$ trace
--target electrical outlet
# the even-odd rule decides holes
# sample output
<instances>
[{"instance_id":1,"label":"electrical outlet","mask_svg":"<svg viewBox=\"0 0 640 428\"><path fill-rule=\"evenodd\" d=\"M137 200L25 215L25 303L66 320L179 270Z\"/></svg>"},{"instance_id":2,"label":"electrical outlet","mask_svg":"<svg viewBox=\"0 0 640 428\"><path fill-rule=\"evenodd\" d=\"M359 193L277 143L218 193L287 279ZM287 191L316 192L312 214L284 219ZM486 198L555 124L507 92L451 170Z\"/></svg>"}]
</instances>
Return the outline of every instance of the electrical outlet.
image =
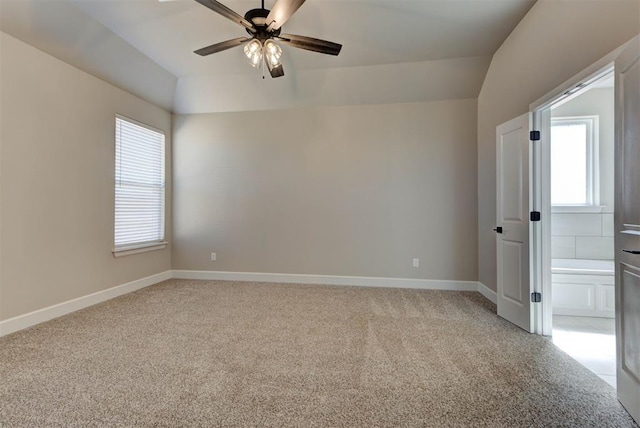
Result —
<instances>
[{"instance_id":1,"label":"electrical outlet","mask_svg":"<svg viewBox=\"0 0 640 428\"><path fill-rule=\"evenodd\" d=\"M419 260L418 258L414 258L413 261L413 267L415 268L419 267Z\"/></svg>"},{"instance_id":2,"label":"electrical outlet","mask_svg":"<svg viewBox=\"0 0 640 428\"><path fill-rule=\"evenodd\" d=\"M215 252L212 252L211 255L211 261L216 261L217 257Z\"/></svg>"}]
</instances>

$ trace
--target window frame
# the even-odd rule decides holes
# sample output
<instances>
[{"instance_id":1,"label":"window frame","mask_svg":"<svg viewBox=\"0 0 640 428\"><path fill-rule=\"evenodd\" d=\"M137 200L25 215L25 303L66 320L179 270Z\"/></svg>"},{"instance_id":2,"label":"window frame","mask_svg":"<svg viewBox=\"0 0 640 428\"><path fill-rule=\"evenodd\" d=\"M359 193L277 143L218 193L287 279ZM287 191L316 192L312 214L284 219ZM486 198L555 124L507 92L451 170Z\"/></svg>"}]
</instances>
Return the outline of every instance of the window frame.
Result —
<instances>
[{"instance_id":1,"label":"window frame","mask_svg":"<svg viewBox=\"0 0 640 428\"><path fill-rule=\"evenodd\" d=\"M112 235L113 239L113 247L112 252L115 257L119 257L164 249L168 244L166 237L166 138L166 134L163 130L156 128L123 115L116 114L114 122L114 166L113 170L114 174L114 193L113 224L114 227ZM117 163L118 138L117 134L118 126L118 120L130 123L130 124L141 127L158 134L162 135L162 185L158 187L162 189L162 205L160 213L161 223L160 229L163 235L157 240L116 245L115 241L116 235L116 190L118 183L116 173Z\"/></svg>"},{"instance_id":2,"label":"window frame","mask_svg":"<svg viewBox=\"0 0 640 428\"><path fill-rule=\"evenodd\" d=\"M587 176L585 189L587 202L586 204L555 204L551 203L551 213L601 213L603 208L600 204L600 187L599 172L600 168L599 155L599 115L581 115L579 116L565 116L551 117L550 132L555 124L585 124L587 129L586 136L586 170ZM554 186L551 180L549 185ZM549 142L552 146L553 141Z\"/></svg>"}]
</instances>

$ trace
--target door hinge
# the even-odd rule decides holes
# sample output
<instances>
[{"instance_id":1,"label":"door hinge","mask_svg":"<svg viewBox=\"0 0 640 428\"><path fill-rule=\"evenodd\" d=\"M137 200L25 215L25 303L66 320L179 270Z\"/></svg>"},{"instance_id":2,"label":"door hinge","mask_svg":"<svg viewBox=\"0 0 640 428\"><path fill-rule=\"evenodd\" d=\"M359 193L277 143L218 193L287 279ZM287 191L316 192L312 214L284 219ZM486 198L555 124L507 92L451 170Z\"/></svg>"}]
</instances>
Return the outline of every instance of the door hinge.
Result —
<instances>
[{"instance_id":1,"label":"door hinge","mask_svg":"<svg viewBox=\"0 0 640 428\"><path fill-rule=\"evenodd\" d=\"M541 213L538 211L532 211L530 214L530 221L534 222L538 222L541 221Z\"/></svg>"},{"instance_id":2,"label":"door hinge","mask_svg":"<svg viewBox=\"0 0 640 428\"><path fill-rule=\"evenodd\" d=\"M541 301L541 293L539 292L532 292L531 295L531 302L536 303L542 302Z\"/></svg>"},{"instance_id":3,"label":"door hinge","mask_svg":"<svg viewBox=\"0 0 640 428\"><path fill-rule=\"evenodd\" d=\"M540 131L530 131L530 140L533 141L538 141L541 139L541 135Z\"/></svg>"}]
</instances>

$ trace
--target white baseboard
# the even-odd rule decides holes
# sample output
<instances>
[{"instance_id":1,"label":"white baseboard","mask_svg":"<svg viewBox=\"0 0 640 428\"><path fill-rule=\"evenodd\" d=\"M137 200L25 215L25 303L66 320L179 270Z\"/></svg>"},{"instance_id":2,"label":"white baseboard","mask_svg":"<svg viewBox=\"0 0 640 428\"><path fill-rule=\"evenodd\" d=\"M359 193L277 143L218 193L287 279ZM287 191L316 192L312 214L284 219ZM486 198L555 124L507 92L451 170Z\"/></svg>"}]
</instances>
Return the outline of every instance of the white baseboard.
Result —
<instances>
[{"instance_id":1,"label":"white baseboard","mask_svg":"<svg viewBox=\"0 0 640 428\"><path fill-rule=\"evenodd\" d=\"M0 322L0 337L32 326L70 313L111 299L126 294L171 278L173 273L169 270L161 273L156 274L137 280L114 287L55 305L9 319Z\"/></svg>"},{"instance_id":2,"label":"white baseboard","mask_svg":"<svg viewBox=\"0 0 640 428\"><path fill-rule=\"evenodd\" d=\"M483 295L486 298L495 304L497 304L497 293L490 289L486 286L480 282L477 282L478 286L477 291Z\"/></svg>"},{"instance_id":3,"label":"white baseboard","mask_svg":"<svg viewBox=\"0 0 640 428\"><path fill-rule=\"evenodd\" d=\"M392 288L461 291L477 291L489 300L496 304L497 294L481 283L476 281L435 280L394 278L318 275L240 272L208 271L174 270L160 273L75 299L6 320L0 322L0 337L70 313L111 299L172 278L183 279L264 282L334 285Z\"/></svg>"},{"instance_id":4,"label":"white baseboard","mask_svg":"<svg viewBox=\"0 0 640 428\"><path fill-rule=\"evenodd\" d=\"M241 281L316 284L374 287L420 289L460 291L478 291L478 283L473 281L436 280L368 277L321 275L295 274L267 273L240 272L206 271L173 270L173 278L184 279Z\"/></svg>"}]
</instances>

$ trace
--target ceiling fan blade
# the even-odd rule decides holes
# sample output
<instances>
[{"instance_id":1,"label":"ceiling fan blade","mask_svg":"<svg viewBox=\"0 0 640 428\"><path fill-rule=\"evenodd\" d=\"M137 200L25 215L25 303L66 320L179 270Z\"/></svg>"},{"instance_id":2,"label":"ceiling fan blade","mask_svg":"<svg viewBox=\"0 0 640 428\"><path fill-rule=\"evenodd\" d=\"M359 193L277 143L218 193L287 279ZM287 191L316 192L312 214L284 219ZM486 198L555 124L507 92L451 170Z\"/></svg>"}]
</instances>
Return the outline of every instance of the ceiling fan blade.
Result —
<instances>
[{"instance_id":1,"label":"ceiling fan blade","mask_svg":"<svg viewBox=\"0 0 640 428\"><path fill-rule=\"evenodd\" d=\"M285 45L316 52L326 54L337 56L341 52L342 45L332 42L314 38L303 36L287 34L282 34L277 38L279 42Z\"/></svg>"},{"instance_id":2,"label":"ceiling fan blade","mask_svg":"<svg viewBox=\"0 0 640 428\"><path fill-rule=\"evenodd\" d=\"M282 64L278 64L277 66L273 67L270 65L268 61L265 61L266 63L272 78L275 78L284 76L284 73Z\"/></svg>"},{"instance_id":3,"label":"ceiling fan blade","mask_svg":"<svg viewBox=\"0 0 640 428\"><path fill-rule=\"evenodd\" d=\"M197 55L205 56L222 51L241 45L253 39L252 38L239 37L239 38L233 39L211 45L194 51Z\"/></svg>"},{"instance_id":4,"label":"ceiling fan blade","mask_svg":"<svg viewBox=\"0 0 640 428\"><path fill-rule=\"evenodd\" d=\"M277 0L270 12L266 20L268 24L267 31L277 30L282 27L282 26L305 1L306 0Z\"/></svg>"},{"instance_id":5,"label":"ceiling fan blade","mask_svg":"<svg viewBox=\"0 0 640 428\"><path fill-rule=\"evenodd\" d=\"M199 3L217 13L232 21L241 25L246 28L250 31L254 33L256 32L254 25L249 21L243 17L216 0L195 0Z\"/></svg>"}]
</instances>

